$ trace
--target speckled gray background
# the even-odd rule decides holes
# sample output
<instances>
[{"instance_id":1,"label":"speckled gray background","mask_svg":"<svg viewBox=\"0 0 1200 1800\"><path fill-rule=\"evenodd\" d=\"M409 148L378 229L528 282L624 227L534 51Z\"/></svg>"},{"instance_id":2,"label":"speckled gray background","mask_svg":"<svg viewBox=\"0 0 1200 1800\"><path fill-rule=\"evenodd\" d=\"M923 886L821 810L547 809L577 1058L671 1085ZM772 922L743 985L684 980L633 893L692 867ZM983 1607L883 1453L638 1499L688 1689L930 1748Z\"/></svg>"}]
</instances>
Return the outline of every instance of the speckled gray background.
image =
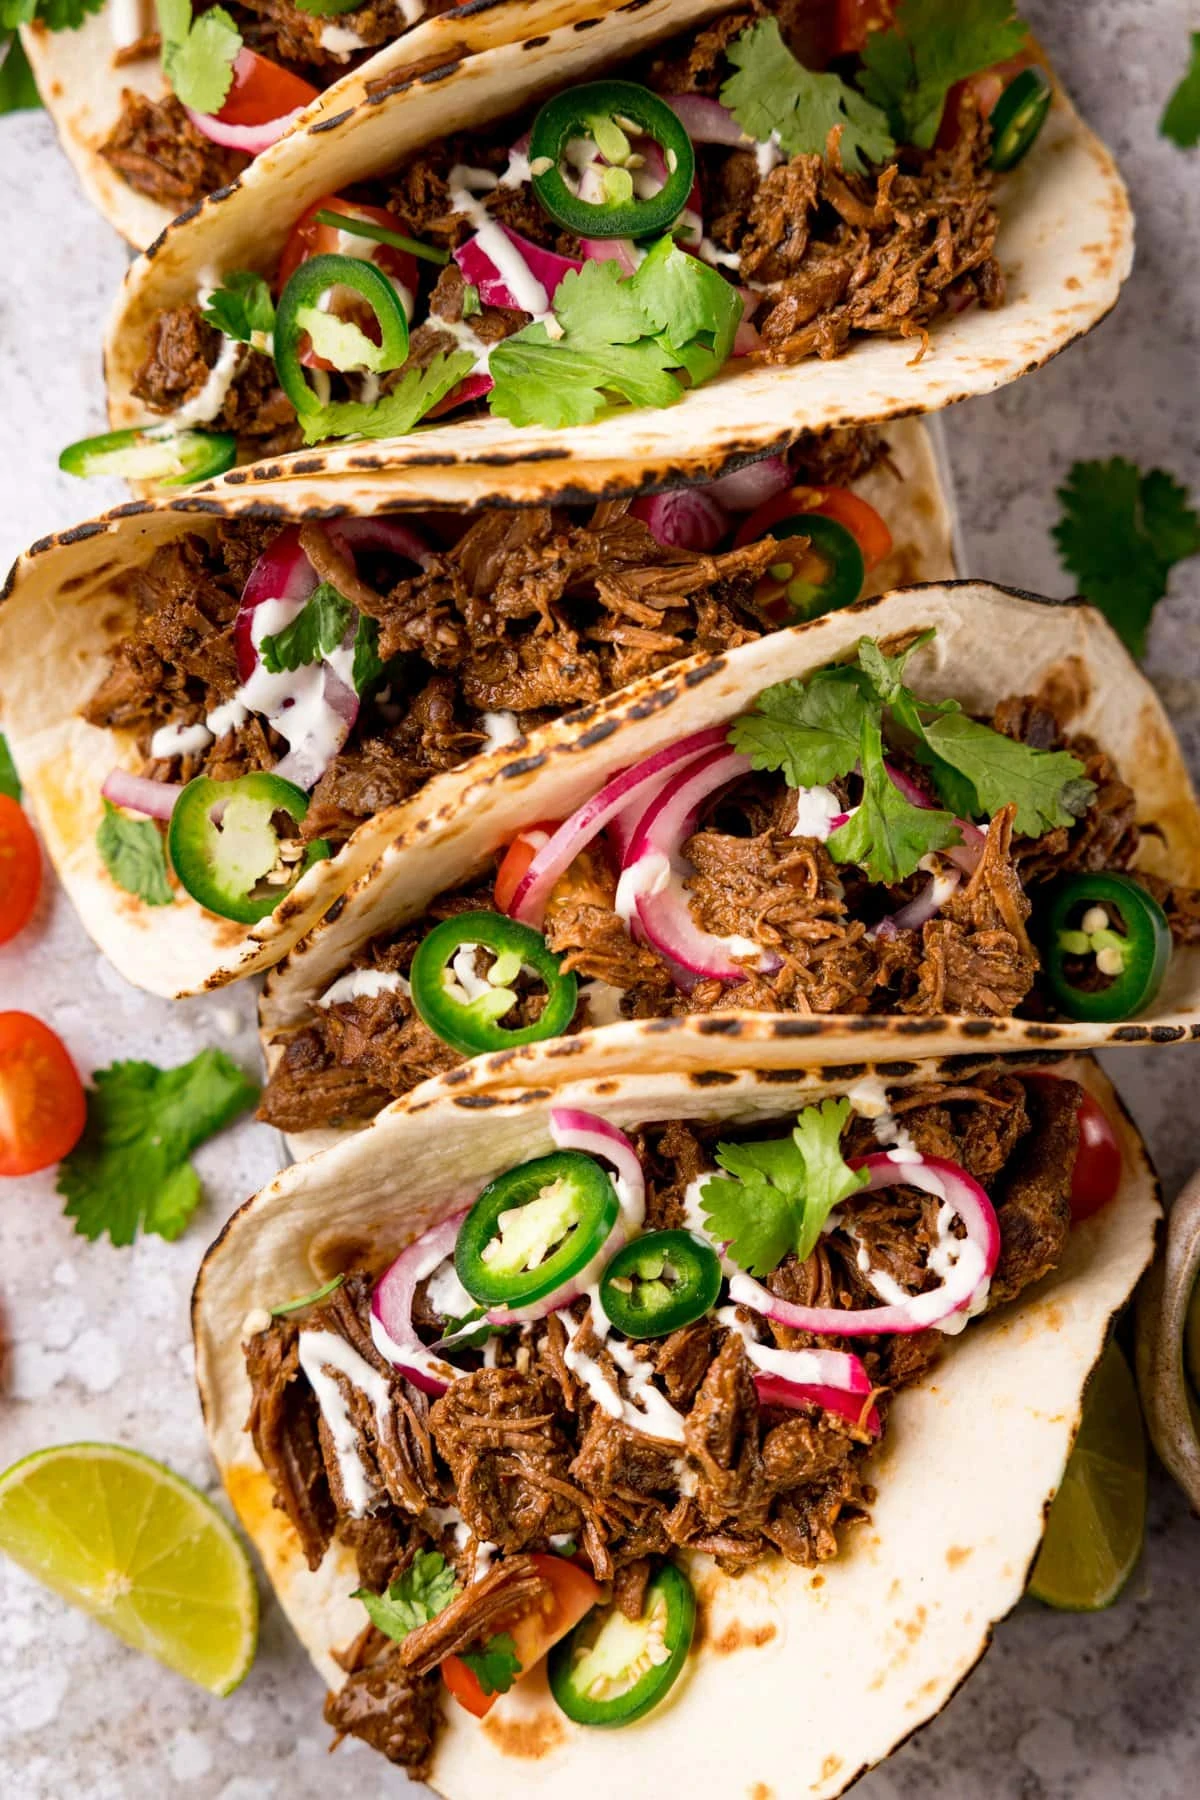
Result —
<instances>
[{"instance_id":1,"label":"speckled gray background","mask_svg":"<svg viewBox=\"0 0 1200 1800\"><path fill-rule=\"evenodd\" d=\"M1156 137L1156 123L1200 14L1183 0L1032 0L1026 8L1087 115L1120 156L1138 211L1138 267L1116 314L1085 343L1002 395L961 407L947 421L970 573L1056 594L1068 591L1050 540L1055 487L1075 457L1119 453L1170 468L1199 492L1197 296L1200 291L1200 151L1187 156ZM1200 1527L1160 1476L1155 1480L1147 1558L1121 1603L1107 1615L1071 1619L1026 1606L1000 1629L994 1650L947 1712L855 1791L862 1800L1178 1800L1198 1793ZM268 1599L257 1665L232 1698L217 1702L129 1652L0 1561L0 1791L7 1800L151 1800L172 1791L189 1800L316 1800L351 1791L364 1800L413 1792L397 1772L354 1745L327 1761L318 1683ZM151 1238L124 1252L73 1237L49 1178L4 1184L0 1196L0 1321L10 1350L0 1409L0 1466L43 1443L86 1437L121 1440L160 1455L201 1485L212 1483L190 1372L187 1296L200 1249L230 1209L275 1168L274 1138L245 1124L199 1154L209 1201L187 1238L173 1246ZM0 120L0 568L30 539L124 496L57 476L53 459L61 444L102 426L98 336L125 255L78 195L44 117ZM53 1021L85 1071L123 1055L173 1063L214 1041L253 1061L249 995L170 1006L134 992L100 962L59 894L48 893L35 925L0 955L0 1005L25 1007ZM1187 1050L1109 1058L1173 1194L1197 1160L1200 1055ZM1200 562L1181 573L1155 624L1149 666L1200 768Z\"/></svg>"}]
</instances>

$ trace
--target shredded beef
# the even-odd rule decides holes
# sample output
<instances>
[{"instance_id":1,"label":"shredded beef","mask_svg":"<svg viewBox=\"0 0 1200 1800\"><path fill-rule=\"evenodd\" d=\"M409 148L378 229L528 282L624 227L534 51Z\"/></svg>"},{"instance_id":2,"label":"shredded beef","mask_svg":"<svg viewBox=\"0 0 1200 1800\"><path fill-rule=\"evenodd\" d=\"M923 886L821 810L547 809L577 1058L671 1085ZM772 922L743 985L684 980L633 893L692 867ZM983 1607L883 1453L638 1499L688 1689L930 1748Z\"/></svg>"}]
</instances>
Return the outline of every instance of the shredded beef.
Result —
<instances>
[{"instance_id":1,"label":"shredded beef","mask_svg":"<svg viewBox=\"0 0 1200 1800\"><path fill-rule=\"evenodd\" d=\"M450 1469L458 1506L477 1539L514 1551L545 1540L553 1533L578 1531L582 1516L567 1475L571 1449L556 1416L557 1398L552 1386L538 1375L521 1375L516 1369L482 1369L452 1384L431 1408L430 1424L437 1450Z\"/></svg>"},{"instance_id":2,"label":"shredded beef","mask_svg":"<svg viewBox=\"0 0 1200 1800\"><path fill-rule=\"evenodd\" d=\"M440 1716L441 1680L435 1669L417 1676L405 1667L399 1646L392 1644L379 1659L349 1674L341 1687L326 1696L323 1718L336 1731L335 1744L347 1735L360 1738L394 1763L401 1765L414 1780L424 1780L430 1771Z\"/></svg>"},{"instance_id":3,"label":"shredded beef","mask_svg":"<svg viewBox=\"0 0 1200 1800\"><path fill-rule=\"evenodd\" d=\"M337 1517L318 1437L319 1411L316 1399L298 1364L299 1327L293 1320L277 1320L270 1330L251 1337L244 1348L253 1401L247 1423L256 1451L273 1485L275 1505L283 1511L295 1529L310 1570L318 1568L330 1541Z\"/></svg>"},{"instance_id":4,"label":"shredded beef","mask_svg":"<svg viewBox=\"0 0 1200 1800\"><path fill-rule=\"evenodd\" d=\"M178 212L234 180L250 160L245 154L218 146L199 131L173 92L154 100L130 88L123 91L120 116L98 152L132 189Z\"/></svg>"},{"instance_id":5,"label":"shredded beef","mask_svg":"<svg viewBox=\"0 0 1200 1800\"><path fill-rule=\"evenodd\" d=\"M201 392L225 342L220 332L206 322L197 305L186 305L162 311L155 319L145 361L139 369L132 385L133 395L155 412L170 414ZM213 430L232 432L239 438L239 451L242 461L298 449L303 439L293 409L276 380L272 360L246 347L241 353L237 373L216 414L207 422Z\"/></svg>"}]
</instances>

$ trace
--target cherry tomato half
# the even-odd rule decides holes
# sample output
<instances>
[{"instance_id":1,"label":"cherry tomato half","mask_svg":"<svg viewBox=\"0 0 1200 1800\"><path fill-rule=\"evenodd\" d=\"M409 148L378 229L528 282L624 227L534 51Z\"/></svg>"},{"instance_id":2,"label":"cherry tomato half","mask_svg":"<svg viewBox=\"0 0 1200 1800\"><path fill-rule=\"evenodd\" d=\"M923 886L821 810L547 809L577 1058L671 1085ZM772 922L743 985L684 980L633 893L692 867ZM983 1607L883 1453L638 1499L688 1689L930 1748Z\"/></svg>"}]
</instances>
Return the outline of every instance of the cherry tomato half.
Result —
<instances>
[{"instance_id":1,"label":"cherry tomato half","mask_svg":"<svg viewBox=\"0 0 1200 1800\"><path fill-rule=\"evenodd\" d=\"M603 1598L602 1590L591 1575L571 1561L553 1554L535 1554L532 1559L540 1575L551 1584L551 1590L537 1607L513 1619L498 1621L496 1635L506 1631L512 1637L522 1674L526 1673ZM477 1718L488 1713L498 1696L485 1694L474 1672L459 1656L449 1656L441 1665L443 1680L455 1699Z\"/></svg>"},{"instance_id":2,"label":"cherry tomato half","mask_svg":"<svg viewBox=\"0 0 1200 1800\"><path fill-rule=\"evenodd\" d=\"M302 216L289 235L279 264L278 291L282 291L298 267L317 255L339 253L342 233L338 228L320 222L316 214L326 211L395 231L399 227L396 217L385 209L347 201L335 195L319 199ZM370 259L396 286L410 316L419 281L418 262L411 254L387 244L373 244ZM378 339L378 327L367 308L352 303L349 309L338 307L339 315L352 318L374 339ZM327 370L333 366L326 360L318 357L306 343L299 359L306 367Z\"/></svg>"},{"instance_id":3,"label":"cherry tomato half","mask_svg":"<svg viewBox=\"0 0 1200 1800\"><path fill-rule=\"evenodd\" d=\"M507 913L519 884L537 853L544 845L557 827L556 822L548 821L528 826L511 841L499 865L494 886L494 896L497 910Z\"/></svg>"},{"instance_id":4,"label":"cherry tomato half","mask_svg":"<svg viewBox=\"0 0 1200 1800\"><path fill-rule=\"evenodd\" d=\"M983 118L988 119L1001 95L1017 74L1034 64L1038 59L1033 47L1029 47L1015 56L954 84L947 94L935 143L938 149L952 147L958 138L961 127L961 111L967 94L973 96Z\"/></svg>"},{"instance_id":5,"label":"cherry tomato half","mask_svg":"<svg viewBox=\"0 0 1200 1800\"><path fill-rule=\"evenodd\" d=\"M37 840L29 821L19 803L7 795L0 794L0 944L6 943L17 935L28 922L34 910L40 885L41 861Z\"/></svg>"},{"instance_id":6,"label":"cherry tomato half","mask_svg":"<svg viewBox=\"0 0 1200 1800\"><path fill-rule=\"evenodd\" d=\"M83 1086L69 1054L56 1034L38 1019L21 1011L0 1012L0 1176L23 1176L56 1163L73 1148L83 1131L87 1115Z\"/></svg>"},{"instance_id":7,"label":"cherry tomato half","mask_svg":"<svg viewBox=\"0 0 1200 1800\"><path fill-rule=\"evenodd\" d=\"M1072 1222L1077 1223L1092 1216L1115 1197L1120 1183L1122 1164L1120 1147L1112 1124L1097 1100L1085 1089L1078 1106L1079 1142L1072 1177L1070 1204ZM1036 1074L1023 1077L1027 1082L1044 1083L1060 1079L1052 1075Z\"/></svg>"},{"instance_id":8,"label":"cherry tomato half","mask_svg":"<svg viewBox=\"0 0 1200 1800\"><path fill-rule=\"evenodd\" d=\"M310 103L317 97L319 90L271 60L243 47L239 52L234 65L233 82L224 103L216 116L222 123L243 127L253 127L268 123Z\"/></svg>"},{"instance_id":9,"label":"cherry tomato half","mask_svg":"<svg viewBox=\"0 0 1200 1800\"><path fill-rule=\"evenodd\" d=\"M868 573L891 552L893 541L888 526L877 510L850 489L827 486L798 486L775 495L754 511L741 525L734 540L735 547L740 548L761 538L779 521L803 513L822 513L846 527L858 542Z\"/></svg>"}]
</instances>

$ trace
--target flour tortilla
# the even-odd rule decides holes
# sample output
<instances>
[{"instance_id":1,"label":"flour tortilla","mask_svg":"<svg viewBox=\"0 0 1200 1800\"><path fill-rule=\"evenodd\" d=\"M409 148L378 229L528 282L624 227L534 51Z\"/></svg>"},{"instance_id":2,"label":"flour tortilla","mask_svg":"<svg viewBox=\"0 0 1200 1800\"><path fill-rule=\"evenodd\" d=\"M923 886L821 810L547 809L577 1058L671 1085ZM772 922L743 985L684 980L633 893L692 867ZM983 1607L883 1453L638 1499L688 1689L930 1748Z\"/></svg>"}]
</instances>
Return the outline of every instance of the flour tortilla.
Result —
<instances>
[{"instance_id":1,"label":"flour tortilla","mask_svg":"<svg viewBox=\"0 0 1200 1800\"><path fill-rule=\"evenodd\" d=\"M316 478L209 498L128 506L35 545L16 565L0 608L0 713L50 856L89 933L126 979L153 992L175 997L219 986L267 967L316 922L341 892L365 876L397 835L433 827L449 830L478 779L573 741L579 728L566 719L432 779L409 800L363 825L337 857L314 866L272 916L249 929L205 912L178 889L172 906L150 907L114 886L96 850L96 830L104 811L99 787L110 767L140 767L133 735L94 728L78 716L78 708L93 692L134 608L121 578L160 545L185 532L212 535L224 517L319 518L342 512L358 517L428 508L419 478L403 487L374 476L338 481ZM880 465L854 486L890 520L895 549L872 577L873 592L897 582L953 575L953 522L934 447L920 422L906 419L889 428L890 466ZM533 777L508 777L512 793Z\"/></svg>"},{"instance_id":2,"label":"flour tortilla","mask_svg":"<svg viewBox=\"0 0 1200 1800\"><path fill-rule=\"evenodd\" d=\"M532 786L516 792L503 772L481 778L462 810L443 824L429 819L390 845L366 879L352 887L336 918L326 918L275 968L264 990L259 1021L269 1063L279 1055L275 1033L305 1022L318 1000L368 940L425 913L433 899L485 869L499 846L532 821L565 817L621 769L692 732L734 719L772 682L801 677L852 653L859 638L869 634L896 648L932 625L937 637L908 664L908 680L923 697L958 699L968 712L988 715L1000 698L1052 685L1072 731L1091 736L1109 752L1136 795L1136 818L1162 832L1144 837L1136 866L1184 885L1200 886L1200 811L1177 743L1155 691L1099 613L1082 601L1049 601L988 584L959 581L891 593L733 650L716 660L693 659L598 706L575 741L546 756ZM477 1059L459 1077L486 1088L566 1081L625 1068L719 1070L827 1065L974 1049L994 1053L1185 1041L1200 1036L1200 947L1176 947L1159 997L1138 1019L1121 1023L885 1014L863 1016L723 1011L677 1019L628 1021ZM297 1155L322 1146L339 1133L303 1133L290 1141Z\"/></svg>"},{"instance_id":3,"label":"flour tortilla","mask_svg":"<svg viewBox=\"0 0 1200 1800\"><path fill-rule=\"evenodd\" d=\"M773 1558L738 1578L722 1575L705 1556L686 1559L701 1600L703 1636L673 1699L633 1729L585 1732L559 1714L537 1672L518 1684L480 1724L449 1703L431 1782L449 1800L495 1800L496 1795L622 1794L628 1800L659 1800L667 1783L697 1800L743 1795L834 1797L944 1707L987 1648L995 1625L1020 1599L1079 1421L1084 1390L1117 1314L1151 1257L1160 1213L1156 1180L1136 1131L1097 1065L1085 1057L1058 1066L1099 1098L1122 1142L1123 1172L1118 1198L1073 1231L1060 1269L952 1342L931 1380L898 1395L872 1476L879 1488L869 1524L845 1536L841 1555L815 1573ZM380 1271L416 1235L464 1205L498 1172L551 1149L547 1118L553 1102L590 1109L624 1128L663 1119L779 1119L849 1085L810 1073L783 1082L745 1069L717 1088L699 1077L633 1064L618 1079L573 1083L552 1098L542 1088L467 1098L438 1081L335 1150L286 1170L232 1219L202 1264L193 1299L197 1373L211 1446L225 1486L294 1627L327 1684L345 1679L331 1656L363 1626L353 1554L336 1544L311 1574L243 1427L250 1400L240 1342L245 1315L303 1293L352 1263ZM962 1069L931 1061L898 1078L913 1088Z\"/></svg>"},{"instance_id":4,"label":"flour tortilla","mask_svg":"<svg viewBox=\"0 0 1200 1800\"><path fill-rule=\"evenodd\" d=\"M51 31L38 20L20 30L41 97L55 125L62 146L92 204L135 249L145 250L173 220L174 209L132 189L99 153L123 112L122 95L127 87L156 100L170 92L157 50L117 67L112 29L113 0L108 0L100 11L86 18L78 30ZM511 41L519 41L595 14L595 0L471 0L452 12L425 19L324 90L306 111L298 131L323 130L368 100L368 86L385 80L403 84L418 67L441 75L466 57ZM291 164L285 140L256 159L257 178L270 179L277 165L283 181ZM146 2L149 30L154 26L153 6Z\"/></svg>"},{"instance_id":5,"label":"flour tortilla","mask_svg":"<svg viewBox=\"0 0 1200 1800\"><path fill-rule=\"evenodd\" d=\"M998 182L999 261L1008 274L1009 298L996 312L975 308L933 321L929 351L918 361L911 339L860 338L840 358L781 367L737 361L670 409L615 410L590 425L563 429L515 428L499 417L452 418L389 443L336 442L232 471L214 484L219 489L299 474L419 467L426 489L452 502L491 490L500 473L509 499L535 500L562 484L564 461L573 487L596 495L691 475L716 474L746 455L785 444L801 430L926 412L1001 386L1044 362L1095 325L1113 306L1132 262L1133 216L1115 163L1059 89L1043 130L1025 161ZM583 35L576 24L548 34L542 45L504 45L472 57L448 75L425 75L379 104L366 104L334 133L298 132L185 223L175 226L126 277L110 326L105 359L114 426L140 425L152 417L131 392L156 314L194 300L202 278L247 267L273 272L292 224L313 201L391 166L455 128L479 126L626 57L639 45L720 10L682 0L650 0L639 10L618 8Z\"/></svg>"}]
</instances>

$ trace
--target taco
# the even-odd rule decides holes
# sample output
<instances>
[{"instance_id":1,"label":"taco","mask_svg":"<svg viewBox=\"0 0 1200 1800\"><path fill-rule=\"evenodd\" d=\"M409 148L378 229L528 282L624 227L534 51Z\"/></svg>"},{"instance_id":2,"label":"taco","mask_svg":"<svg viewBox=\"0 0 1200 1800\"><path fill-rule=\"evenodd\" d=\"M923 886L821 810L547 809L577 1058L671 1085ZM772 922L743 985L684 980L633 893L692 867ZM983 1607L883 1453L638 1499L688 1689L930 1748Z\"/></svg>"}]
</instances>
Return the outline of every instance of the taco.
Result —
<instances>
[{"instance_id":1,"label":"taco","mask_svg":"<svg viewBox=\"0 0 1200 1800\"><path fill-rule=\"evenodd\" d=\"M1114 303L1132 257L1131 217L1119 176L1010 18L972 43L1004 66L980 72L959 41L953 0L901 9L857 54L832 55L828 28L840 9L756 0L718 17L652 4L603 17L587 35L565 26L536 50L509 45L469 58L446 78L417 78L327 134L301 133L164 239L128 274L106 347L112 425L119 433L65 451L64 468L177 479L182 445L198 475L257 458L229 481L419 464L446 499L472 491L478 465L505 466L512 498L539 499L562 477L589 494L720 470L740 457L783 444L795 431L931 410L1015 378L1087 331ZM925 69L937 43L957 46L931 85L919 120L904 70ZM948 90L952 67L970 78Z\"/></svg>"},{"instance_id":2,"label":"taco","mask_svg":"<svg viewBox=\"0 0 1200 1800\"><path fill-rule=\"evenodd\" d=\"M367 879L272 971L260 1008L270 1072L260 1114L310 1149L327 1133L357 1127L426 1079L478 1059L477 1078L496 1087L591 1076L611 1067L726 1069L826 1065L919 1052L1179 1041L1200 1034L1200 818L1179 749L1150 685L1095 610L967 582L894 593L672 670L597 709L566 756L553 754L514 807L502 776L479 784L451 834L435 826L395 840ZM779 592L773 563L763 589Z\"/></svg>"},{"instance_id":3,"label":"taco","mask_svg":"<svg viewBox=\"0 0 1200 1800\"><path fill-rule=\"evenodd\" d=\"M818 541L842 546L827 562L841 595L952 572L949 512L924 428L904 421L885 440L873 429L801 439L791 452L707 486L621 502L453 512L427 507L388 515L406 497L398 483L296 483L227 500L129 507L35 547L15 568L0 614L5 723L51 855L88 930L130 981L172 995L220 984L273 962L404 830L439 824L453 834L476 777L505 767L515 796L553 743L572 744L589 707L694 653L715 653L773 628L776 616L756 600L762 574L787 540L808 559L822 561ZM403 629L374 618L390 593L409 611ZM760 501L770 495L794 517L759 528ZM236 813L214 827L214 809L237 794Z\"/></svg>"},{"instance_id":4,"label":"taco","mask_svg":"<svg viewBox=\"0 0 1200 1800\"><path fill-rule=\"evenodd\" d=\"M729 1075L725 1082L637 1066L601 1082L487 1095L430 1087L356 1139L285 1171L234 1217L203 1262L192 1302L199 1390L219 1472L292 1623L330 1689L324 1715L338 1736L357 1735L453 1800L514 1791L660 1794L664 1770L703 1800L741 1793L836 1795L946 1704L1020 1596L1075 1434L1088 1375L1152 1251L1161 1208L1143 1145L1089 1058L1040 1070L953 1058L859 1077ZM1099 1137L1118 1152L1108 1161L1078 1147Z\"/></svg>"},{"instance_id":5,"label":"taco","mask_svg":"<svg viewBox=\"0 0 1200 1800\"><path fill-rule=\"evenodd\" d=\"M218 19L205 22L208 11L181 0L155 7L149 0L84 0L76 6L38 3L32 22L22 27L22 37L39 90L88 197L115 228L137 248L146 248L174 218L233 181L257 158L269 169L277 142L291 129L327 124L364 100L381 84L409 78L418 70L445 69L471 54L594 12L578 0L475 0L457 6L436 0L226 0Z\"/></svg>"}]
</instances>

